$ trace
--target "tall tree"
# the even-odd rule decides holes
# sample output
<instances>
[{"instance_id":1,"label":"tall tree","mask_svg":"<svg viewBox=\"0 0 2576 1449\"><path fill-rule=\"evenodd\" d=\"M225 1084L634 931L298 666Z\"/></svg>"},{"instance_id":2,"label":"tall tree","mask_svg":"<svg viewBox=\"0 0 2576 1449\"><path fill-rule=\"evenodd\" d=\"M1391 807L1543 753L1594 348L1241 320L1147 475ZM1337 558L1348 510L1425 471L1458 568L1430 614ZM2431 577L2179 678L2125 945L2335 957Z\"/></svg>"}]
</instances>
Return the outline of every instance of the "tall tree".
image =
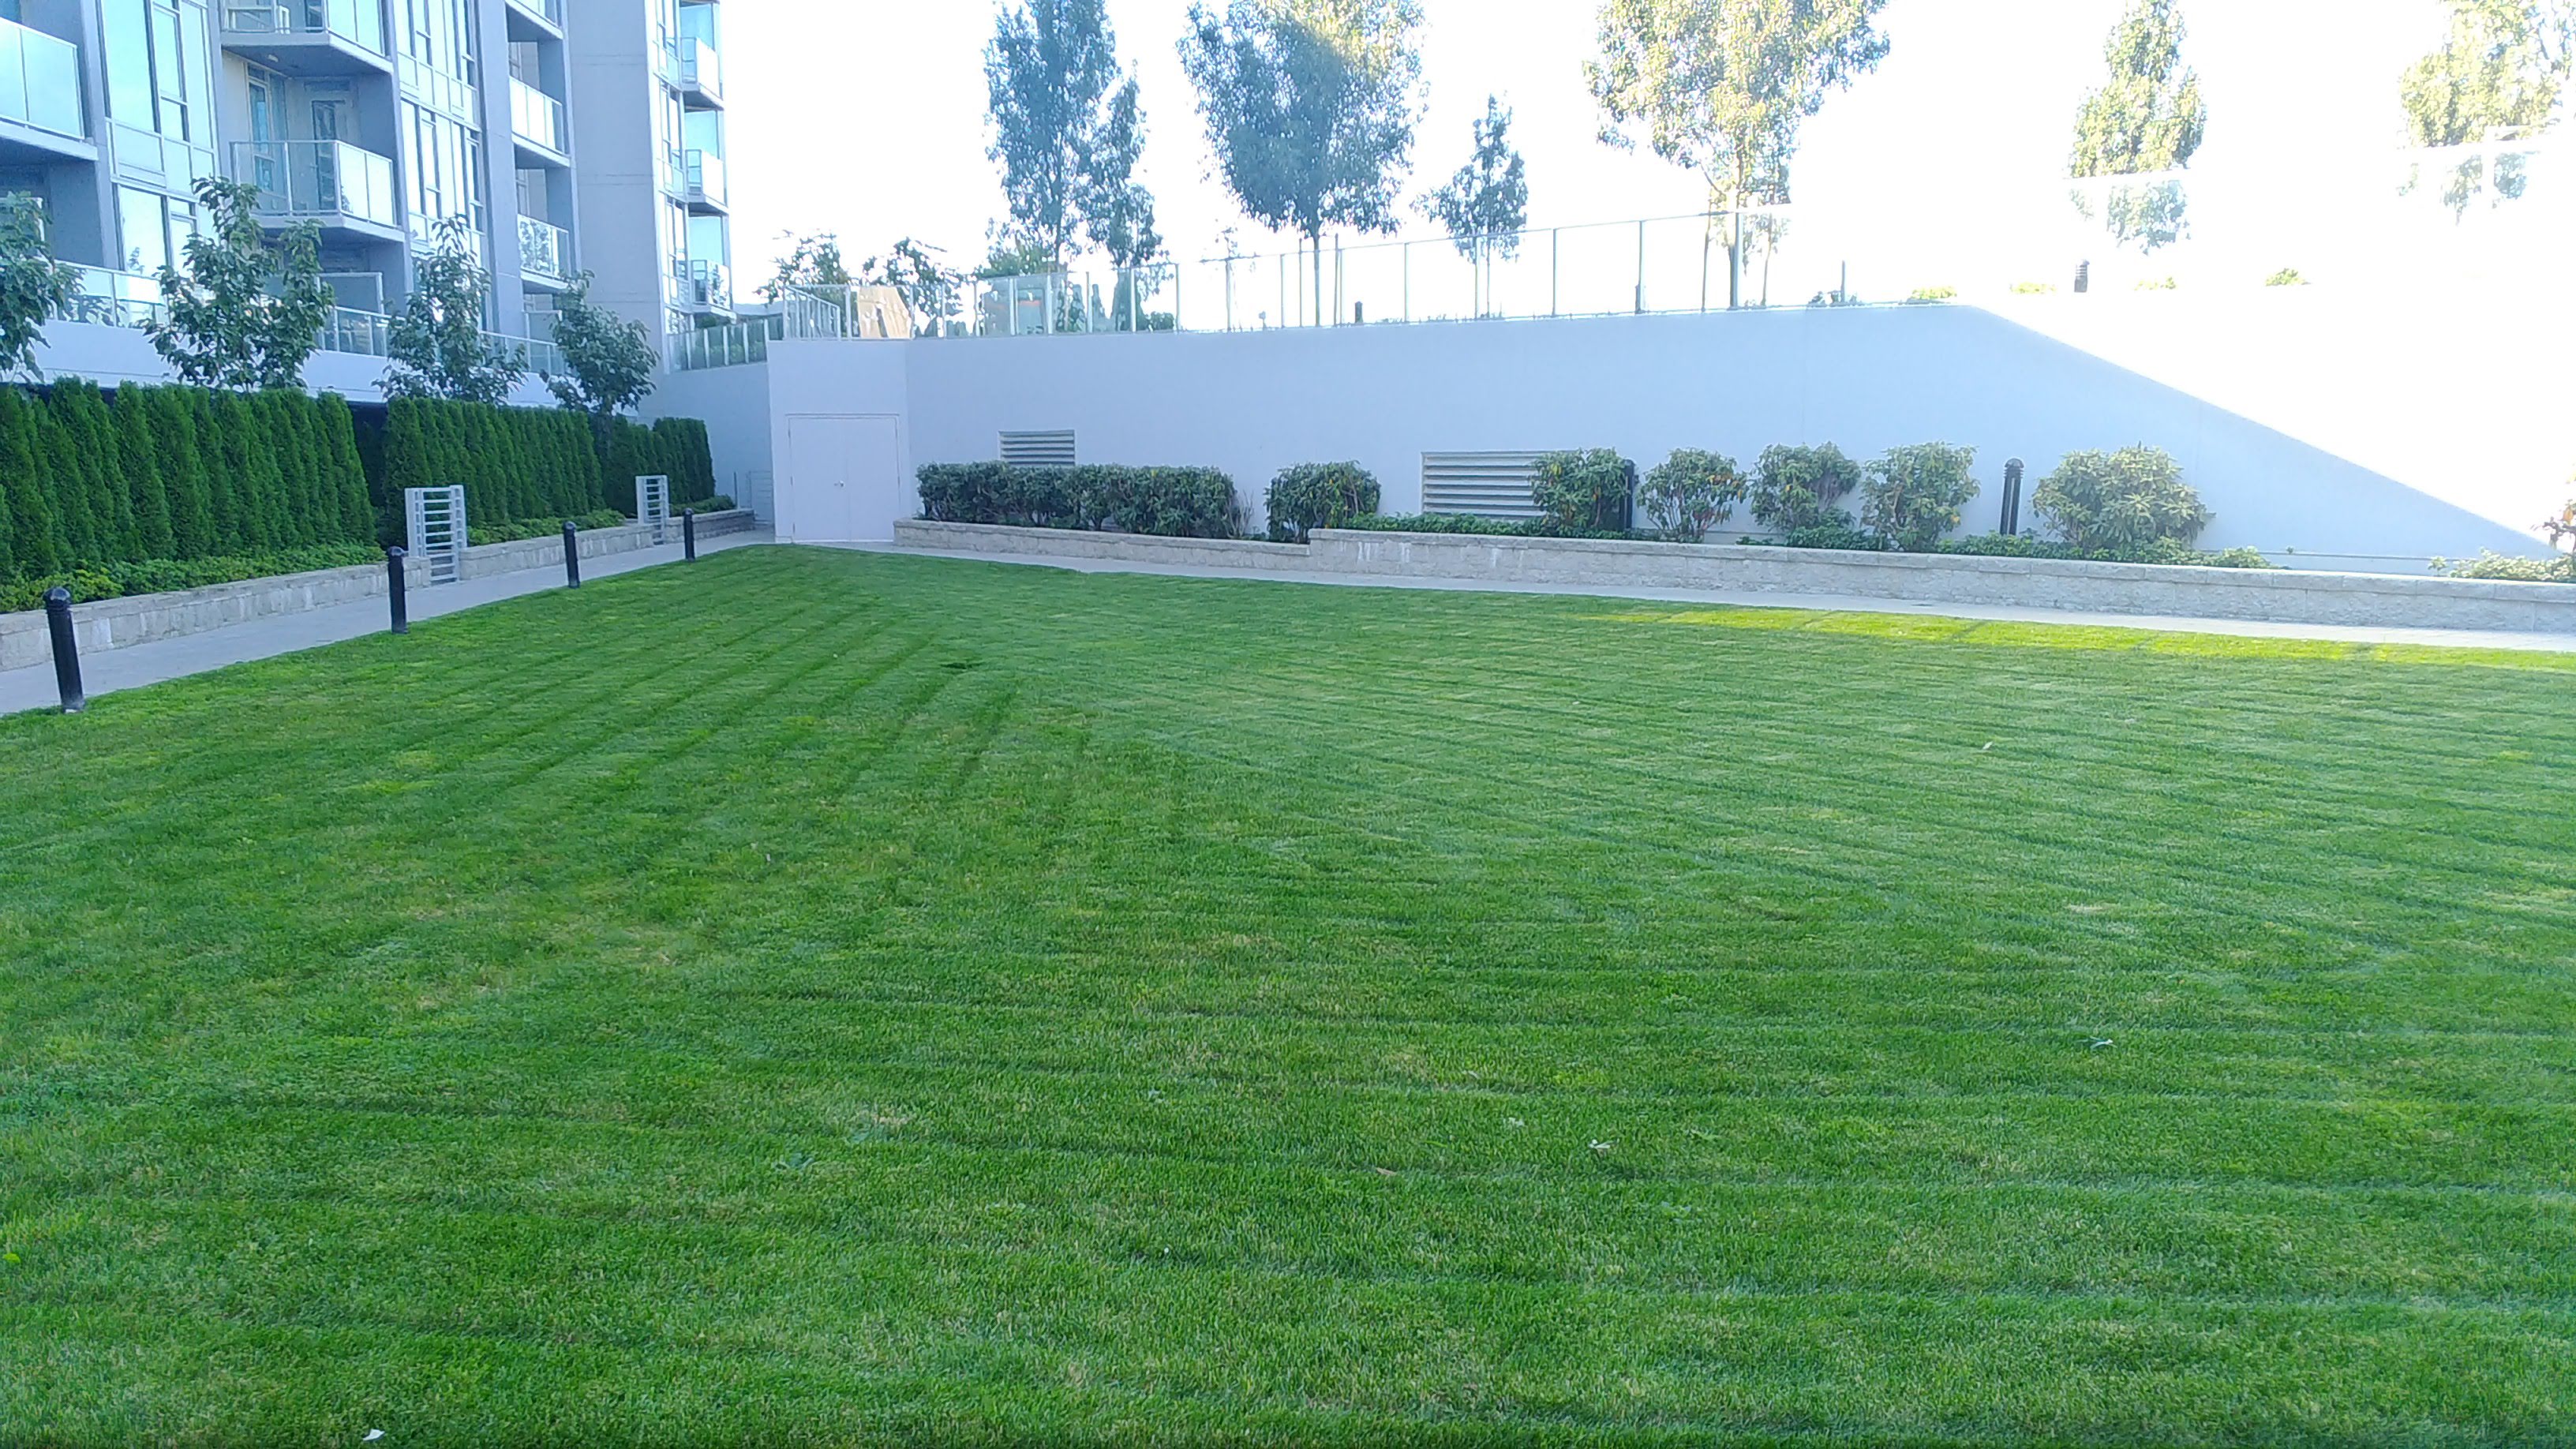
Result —
<instances>
[{"instance_id":1,"label":"tall tree","mask_svg":"<svg viewBox=\"0 0 2576 1449\"><path fill-rule=\"evenodd\" d=\"M1479 286L1478 309L1484 310L1485 275L1491 256L1516 257L1521 244L1520 232L1526 226L1529 198L1525 160L1508 140L1513 114L1501 106L1498 97L1489 95L1486 115L1473 126L1473 154L1447 184L1422 200L1421 210L1444 227L1462 255L1475 264Z\"/></svg>"},{"instance_id":2,"label":"tall tree","mask_svg":"<svg viewBox=\"0 0 2576 1449\"><path fill-rule=\"evenodd\" d=\"M1586 65L1587 78L1606 119L1602 138L1613 145L1634 146L1639 133L1658 157L1700 172L1709 184L1711 210L1729 212L1729 305L1741 305L1745 245L1743 207L1787 202L1788 168L1803 121L1819 112L1829 91L1847 87L1885 58L1890 45L1873 24L1887 0L1608 0L1599 12L1600 57Z\"/></svg>"},{"instance_id":3,"label":"tall tree","mask_svg":"<svg viewBox=\"0 0 2576 1449\"><path fill-rule=\"evenodd\" d=\"M52 258L48 245L45 213L41 199L21 193L0 194L0 376L21 372L32 380L42 375L34 354L44 339L43 323L70 304L77 287L78 270Z\"/></svg>"},{"instance_id":4,"label":"tall tree","mask_svg":"<svg viewBox=\"0 0 2576 1449\"><path fill-rule=\"evenodd\" d=\"M939 250L908 237L896 241L885 255L863 262L858 279L860 285L891 287L902 297L913 319L917 334L929 335L957 312L958 278L939 258Z\"/></svg>"},{"instance_id":5,"label":"tall tree","mask_svg":"<svg viewBox=\"0 0 2576 1449\"><path fill-rule=\"evenodd\" d=\"M475 260L471 231L461 219L450 217L438 223L434 248L420 259L403 312L391 323L389 339L390 366L384 384L388 397L442 398L497 404L504 402L526 367L525 349L487 335L482 326L491 285L491 274Z\"/></svg>"},{"instance_id":6,"label":"tall tree","mask_svg":"<svg viewBox=\"0 0 2576 1449\"><path fill-rule=\"evenodd\" d=\"M2152 175L2185 170L2206 137L2207 113L2196 72L2182 58L2188 31L2173 0L2134 0L2106 42L2109 83L2088 95L2079 113L2070 175L2077 179ZM2112 186L2100 194L2077 192L2078 204L2089 217L2098 213L2115 240L2150 253L2188 235L2188 197L2181 182L2167 179Z\"/></svg>"},{"instance_id":7,"label":"tall tree","mask_svg":"<svg viewBox=\"0 0 2576 1449\"><path fill-rule=\"evenodd\" d=\"M564 407L588 414L596 422L632 409L653 391L659 362L643 327L588 299L593 275L584 271L571 290L559 300L554 340L566 363L566 374L546 376L547 387Z\"/></svg>"},{"instance_id":8,"label":"tall tree","mask_svg":"<svg viewBox=\"0 0 2576 1449\"><path fill-rule=\"evenodd\" d=\"M308 223L289 229L275 245L268 244L256 214L257 186L208 177L195 184L202 222L183 248L184 270L165 265L158 274L165 301L164 314L147 325L152 344L184 382L236 390L301 386L301 367L316 349L334 308L334 296L322 278L319 226Z\"/></svg>"},{"instance_id":9,"label":"tall tree","mask_svg":"<svg viewBox=\"0 0 2576 1449\"><path fill-rule=\"evenodd\" d=\"M2576 0L2450 0L2451 26L2445 45L2416 63L2403 77L2400 97L2410 140L2419 147L2444 148L2519 141L2540 136L2563 115L2576 48ZM2492 184L2497 203L2520 198L2527 185L2524 155L2466 156L2448 168L2442 199L2456 214L2465 215L2472 201Z\"/></svg>"},{"instance_id":10,"label":"tall tree","mask_svg":"<svg viewBox=\"0 0 2576 1449\"><path fill-rule=\"evenodd\" d=\"M1320 238L1329 226L1376 233L1395 229L1398 187L1407 170L1420 108L1417 0L1230 0L1222 16L1195 0L1181 51L1223 178L1248 215L1277 231L1295 232L1312 248L1318 320L1323 314Z\"/></svg>"},{"instance_id":11,"label":"tall tree","mask_svg":"<svg viewBox=\"0 0 2576 1449\"><path fill-rule=\"evenodd\" d=\"M1102 0L1028 0L998 11L995 32L984 57L994 135L988 154L999 165L1014 236L1041 249L1058 270L1084 238L1115 256L1153 238L1153 199L1134 178L1144 139L1137 81L1122 74Z\"/></svg>"},{"instance_id":12,"label":"tall tree","mask_svg":"<svg viewBox=\"0 0 2576 1449\"><path fill-rule=\"evenodd\" d=\"M776 304L790 288L836 288L849 286L854 280L845 262L837 236L829 232L800 236L782 233L782 239L792 242L789 252L780 259L774 276L763 288L764 300Z\"/></svg>"}]
</instances>

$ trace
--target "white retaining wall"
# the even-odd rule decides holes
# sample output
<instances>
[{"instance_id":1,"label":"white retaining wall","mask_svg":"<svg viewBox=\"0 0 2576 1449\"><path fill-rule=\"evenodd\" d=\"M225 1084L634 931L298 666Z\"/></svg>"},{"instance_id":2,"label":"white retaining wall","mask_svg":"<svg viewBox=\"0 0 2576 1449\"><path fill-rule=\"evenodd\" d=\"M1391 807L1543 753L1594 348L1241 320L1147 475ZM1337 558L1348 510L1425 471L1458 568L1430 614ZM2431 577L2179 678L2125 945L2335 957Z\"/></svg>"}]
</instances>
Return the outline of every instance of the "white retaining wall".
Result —
<instances>
[{"instance_id":1,"label":"white retaining wall","mask_svg":"<svg viewBox=\"0 0 2576 1449\"><path fill-rule=\"evenodd\" d=\"M74 605L73 615L80 651L90 654L208 631L262 617L303 612L385 595L388 581L385 565L378 563ZM465 551L463 577L474 578L563 564L561 537L551 537L475 547ZM45 613L39 610L0 615L0 671L50 663L52 650ZM583 558L611 556L654 546L648 526L581 531L577 537ZM697 521L701 540L751 530L757 521L748 510L705 515ZM430 588L426 560L411 559L406 568L407 589ZM677 542L680 527L675 519L669 537Z\"/></svg>"},{"instance_id":2,"label":"white retaining wall","mask_svg":"<svg viewBox=\"0 0 2576 1449\"><path fill-rule=\"evenodd\" d=\"M1807 550L1727 544L1687 545L1617 540L1566 540L1318 530L1311 546L1143 538L1138 536L914 521L898 527L899 544L929 550L1234 567L1353 577L1428 577L1496 583L1857 597L1905 602L2326 625L2576 634L2576 586L2361 574L2095 563L2077 561Z\"/></svg>"}]
</instances>

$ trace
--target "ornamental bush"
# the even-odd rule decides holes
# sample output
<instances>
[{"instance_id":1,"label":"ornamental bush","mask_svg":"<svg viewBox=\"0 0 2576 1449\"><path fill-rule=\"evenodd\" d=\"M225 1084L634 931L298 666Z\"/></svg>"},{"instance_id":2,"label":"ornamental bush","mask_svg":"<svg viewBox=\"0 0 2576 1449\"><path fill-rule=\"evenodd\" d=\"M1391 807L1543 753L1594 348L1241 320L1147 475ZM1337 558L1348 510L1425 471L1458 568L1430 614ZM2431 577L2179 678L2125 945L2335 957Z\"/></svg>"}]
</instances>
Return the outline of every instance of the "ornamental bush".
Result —
<instances>
[{"instance_id":1,"label":"ornamental bush","mask_svg":"<svg viewBox=\"0 0 2576 1449\"><path fill-rule=\"evenodd\" d=\"M1117 531L1180 537L1227 538L1239 535L1242 520L1232 478L1215 469L1085 465L1077 467L1024 467L995 462L925 465L916 472L926 518L933 521L1079 530Z\"/></svg>"},{"instance_id":2,"label":"ornamental bush","mask_svg":"<svg viewBox=\"0 0 2576 1449\"><path fill-rule=\"evenodd\" d=\"M1727 520L1748 487L1732 458L1702 450L1683 449L1674 451L1667 460L1644 476L1638 498L1655 532L1671 542L1702 543L1710 531Z\"/></svg>"},{"instance_id":3,"label":"ornamental bush","mask_svg":"<svg viewBox=\"0 0 2576 1449\"><path fill-rule=\"evenodd\" d=\"M1926 550L1961 524L1963 506L1981 490L1972 473L1976 450L1937 442L1896 447L1869 465L1867 479L1862 486L1861 525L1885 548L1914 552Z\"/></svg>"},{"instance_id":4,"label":"ornamental bush","mask_svg":"<svg viewBox=\"0 0 2576 1449\"><path fill-rule=\"evenodd\" d=\"M1752 513L1765 527L1785 535L1843 517L1839 502L1858 488L1863 480L1863 468L1830 443L1816 447L1773 446L1760 455L1748 492Z\"/></svg>"},{"instance_id":5,"label":"ornamental bush","mask_svg":"<svg viewBox=\"0 0 2576 1449\"><path fill-rule=\"evenodd\" d=\"M1533 464L1532 501L1540 511L1543 530L1561 536L1624 534L1630 526L1637 483L1636 465L1611 448L1541 454Z\"/></svg>"},{"instance_id":6,"label":"ornamental bush","mask_svg":"<svg viewBox=\"0 0 2576 1449\"><path fill-rule=\"evenodd\" d=\"M1377 513L1381 499L1379 480L1355 462L1298 465L1279 472L1267 491L1266 502L1271 537L1278 541L1306 543L1313 529L1347 527L1353 519Z\"/></svg>"},{"instance_id":7,"label":"ornamental bush","mask_svg":"<svg viewBox=\"0 0 2576 1449\"><path fill-rule=\"evenodd\" d=\"M2033 494L2034 513L2041 523L2080 555L2141 555L2160 543L2188 550L2214 516L2184 479L2179 463L2164 451L2139 445L2113 453L2081 452L2067 456Z\"/></svg>"}]
</instances>

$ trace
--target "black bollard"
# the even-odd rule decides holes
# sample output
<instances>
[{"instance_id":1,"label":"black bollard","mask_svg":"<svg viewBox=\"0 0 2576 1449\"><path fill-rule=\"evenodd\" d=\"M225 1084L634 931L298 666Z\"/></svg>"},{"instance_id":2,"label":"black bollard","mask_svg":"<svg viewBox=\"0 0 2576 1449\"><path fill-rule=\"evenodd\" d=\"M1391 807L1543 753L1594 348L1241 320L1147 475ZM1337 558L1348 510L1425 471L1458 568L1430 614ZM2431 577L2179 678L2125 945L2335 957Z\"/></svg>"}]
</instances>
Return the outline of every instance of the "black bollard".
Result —
<instances>
[{"instance_id":1,"label":"black bollard","mask_svg":"<svg viewBox=\"0 0 2576 1449\"><path fill-rule=\"evenodd\" d=\"M67 588L55 587L46 592L45 603L62 711L67 715L85 711L86 701L71 613L71 595Z\"/></svg>"},{"instance_id":2,"label":"black bollard","mask_svg":"<svg viewBox=\"0 0 2576 1449\"><path fill-rule=\"evenodd\" d=\"M407 550L400 546L389 546L386 551L390 613L390 633L399 636L409 634L406 590L407 578Z\"/></svg>"},{"instance_id":3,"label":"black bollard","mask_svg":"<svg viewBox=\"0 0 2576 1449\"><path fill-rule=\"evenodd\" d=\"M578 589L581 585L576 524L568 518L563 525L563 538L568 588Z\"/></svg>"},{"instance_id":4,"label":"black bollard","mask_svg":"<svg viewBox=\"0 0 2576 1449\"><path fill-rule=\"evenodd\" d=\"M684 509L681 516L683 527L684 562L695 562L697 558L697 547L695 527L695 515L693 509Z\"/></svg>"},{"instance_id":5,"label":"black bollard","mask_svg":"<svg viewBox=\"0 0 2576 1449\"><path fill-rule=\"evenodd\" d=\"M2005 537L2018 535L2025 471L2024 461L2015 457L2006 463L2000 531Z\"/></svg>"}]
</instances>

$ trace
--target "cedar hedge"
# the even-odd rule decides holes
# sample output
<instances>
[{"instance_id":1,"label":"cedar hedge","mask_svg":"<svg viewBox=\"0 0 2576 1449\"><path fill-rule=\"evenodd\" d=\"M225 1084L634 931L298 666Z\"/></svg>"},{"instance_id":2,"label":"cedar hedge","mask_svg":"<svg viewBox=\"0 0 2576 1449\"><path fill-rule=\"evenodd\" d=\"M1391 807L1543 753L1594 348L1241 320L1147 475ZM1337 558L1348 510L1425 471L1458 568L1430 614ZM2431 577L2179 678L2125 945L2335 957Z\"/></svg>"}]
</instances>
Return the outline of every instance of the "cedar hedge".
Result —
<instances>
[{"instance_id":1,"label":"cedar hedge","mask_svg":"<svg viewBox=\"0 0 2576 1449\"><path fill-rule=\"evenodd\" d=\"M1070 467L1026 467L994 462L925 465L917 472L927 520L1204 538L1238 537L1243 520L1232 479L1218 469L1089 465Z\"/></svg>"}]
</instances>

